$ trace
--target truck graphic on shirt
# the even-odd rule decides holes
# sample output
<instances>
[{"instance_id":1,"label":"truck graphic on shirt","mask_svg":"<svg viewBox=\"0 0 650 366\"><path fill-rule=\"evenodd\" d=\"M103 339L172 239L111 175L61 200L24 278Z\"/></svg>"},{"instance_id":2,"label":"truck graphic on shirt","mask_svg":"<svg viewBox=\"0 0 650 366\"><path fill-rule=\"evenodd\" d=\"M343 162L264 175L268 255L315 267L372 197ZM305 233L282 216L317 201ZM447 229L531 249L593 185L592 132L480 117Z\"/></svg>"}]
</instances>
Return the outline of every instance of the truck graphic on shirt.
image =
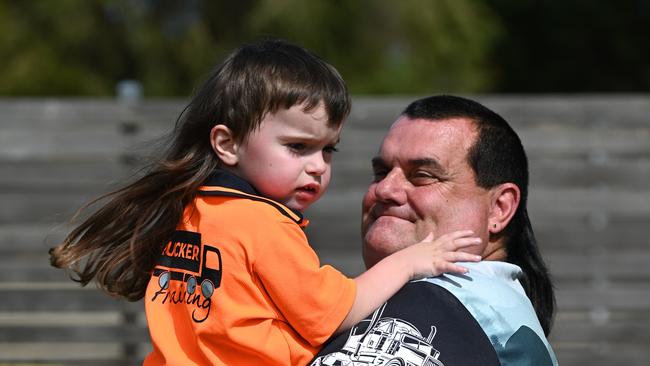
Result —
<instances>
[{"instance_id":1,"label":"truck graphic on shirt","mask_svg":"<svg viewBox=\"0 0 650 366\"><path fill-rule=\"evenodd\" d=\"M363 321L351 329L348 339L340 351L319 357L310 366L368 366L372 365L397 366L444 366L438 358L441 353L431 345L436 333L436 327L432 325L430 333L426 339L421 334L418 329L408 322L394 318L381 318L385 305L374 313L372 319Z\"/></svg>"},{"instance_id":2,"label":"truck graphic on shirt","mask_svg":"<svg viewBox=\"0 0 650 366\"><path fill-rule=\"evenodd\" d=\"M216 288L220 287L222 272L222 262L220 250L208 245L201 245L201 233L177 230L173 234L171 239L163 249L153 274L158 277L158 282L161 289L167 289L171 280L177 280L186 283L186 290L188 294L193 294L199 285L204 298L209 299Z\"/></svg>"}]
</instances>

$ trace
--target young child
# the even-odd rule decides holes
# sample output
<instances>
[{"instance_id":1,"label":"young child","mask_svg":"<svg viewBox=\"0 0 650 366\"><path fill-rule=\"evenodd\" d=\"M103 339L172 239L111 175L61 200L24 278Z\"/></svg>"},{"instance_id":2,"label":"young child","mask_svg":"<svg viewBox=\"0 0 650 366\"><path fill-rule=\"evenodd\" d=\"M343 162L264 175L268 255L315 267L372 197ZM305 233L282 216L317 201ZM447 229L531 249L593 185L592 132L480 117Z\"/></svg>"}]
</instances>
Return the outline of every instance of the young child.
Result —
<instances>
[{"instance_id":1,"label":"young child","mask_svg":"<svg viewBox=\"0 0 650 366\"><path fill-rule=\"evenodd\" d=\"M306 365L333 333L347 329L371 313L409 280L449 272L465 272L464 268L450 262L480 260L475 256L456 250L480 242L468 231L452 233L430 242L431 238L391 255L355 279L347 278L330 266L321 266L301 229L308 223L300 214L321 197L329 185L331 160L351 103L344 83L334 68L303 48L278 40L243 46L231 54L211 74L180 117L169 152L138 181L112 194L108 202L79 226L52 253L53 266L74 269L83 285L94 279L109 293L135 300L143 297L154 351L145 359L144 365Z\"/></svg>"}]
</instances>

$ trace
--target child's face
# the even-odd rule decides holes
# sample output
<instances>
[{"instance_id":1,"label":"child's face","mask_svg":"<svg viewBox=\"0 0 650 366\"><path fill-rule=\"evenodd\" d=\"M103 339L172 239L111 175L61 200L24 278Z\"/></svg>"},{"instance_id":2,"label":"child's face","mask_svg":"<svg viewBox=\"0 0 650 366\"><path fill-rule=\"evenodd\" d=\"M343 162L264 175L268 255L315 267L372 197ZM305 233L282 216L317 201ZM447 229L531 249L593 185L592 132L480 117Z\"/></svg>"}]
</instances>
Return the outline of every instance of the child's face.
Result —
<instances>
[{"instance_id":1,"label":"child's face","mask_svg":"<svg viewBox=\"0 0 650 366\"><path fill-rule=\"evenodd\" d=\"M237 150L238 164L232 169L239 175L248 181L262 194L296 210L303 211L320 198L330 183L332 155L339 140L341 128L328 126L326 110L321 105L309 112L304 112L301 104L287 109L282 109L273 114L268 113L261 122L260 128L252 132Z\"/></svg>"}]
</instances>

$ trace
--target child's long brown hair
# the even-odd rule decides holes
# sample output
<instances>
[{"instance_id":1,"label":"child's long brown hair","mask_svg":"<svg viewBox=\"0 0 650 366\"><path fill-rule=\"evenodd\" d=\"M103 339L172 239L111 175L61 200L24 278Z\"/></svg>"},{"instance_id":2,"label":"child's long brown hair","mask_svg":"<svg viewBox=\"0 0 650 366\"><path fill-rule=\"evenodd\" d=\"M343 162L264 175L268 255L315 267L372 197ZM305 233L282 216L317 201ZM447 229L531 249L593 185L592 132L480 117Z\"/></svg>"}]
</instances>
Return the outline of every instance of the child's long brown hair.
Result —
<instances>
[{"instance_id":1,"label":"child's long brown hair","mask_svg":"<svg viewBox=\"0 0 650 366\"><path fill-rule=\"evenodd\" d=\"M136 300L143 297L154 263L179 222L185 206L192 202L198 188L220 164L210 144L209 136L213 125L223 124L230 128L236 140L241 143L250 132L259 126L265 114L296 105L304 105L306 112L323 103L329 117L329 123L336 126L342 123L350 111L350 99L344 82L334 68L307 50L282 40L268 40L253 44L245 45L236 50L212 71L178 119L169 148L158 161L151 164L143 177L123 188L105 195L83 207L81 211L100 201L107 202L69 233L63 242L50 250L51 265L71 270L77 275L72 278L84 285L95 279L100 287L110 294Z\"/></svg>"}]
</instances>

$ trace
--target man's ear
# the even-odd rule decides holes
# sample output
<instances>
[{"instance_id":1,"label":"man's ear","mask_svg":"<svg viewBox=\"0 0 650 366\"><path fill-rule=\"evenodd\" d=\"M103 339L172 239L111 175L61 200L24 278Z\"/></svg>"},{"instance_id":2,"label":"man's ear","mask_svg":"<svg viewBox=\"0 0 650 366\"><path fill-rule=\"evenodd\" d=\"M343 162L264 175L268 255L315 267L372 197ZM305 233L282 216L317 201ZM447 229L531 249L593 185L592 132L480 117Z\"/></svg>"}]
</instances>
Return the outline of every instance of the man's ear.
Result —
<instances>
[{"instance_id":1,"label":"man's ear","mask_svg":"<svg viewBox=\"0 0 650 366\"><path fill-rule=\"evenodd\" d=\"M213 127L210 134L210 141L213 149L220 160L224 164L231 167L237 165L238 161L238 156L237 152L239 145L234 138L230 129L226 126L222 124L218 124Z\"/></svg>"},{"instance_id":2,"label":"man's ear","mask_svg":"<svg viewBox=\"0 0 650 366\"><path fill-rule=\"evenodd\" d=\"M488 219L488 230L490 234L498 234L506 227L516 212L520 202L521 195L519 187L512 183L503 183L491 189L490 200L490 213Z\"/></svg>"}]
</instances>

